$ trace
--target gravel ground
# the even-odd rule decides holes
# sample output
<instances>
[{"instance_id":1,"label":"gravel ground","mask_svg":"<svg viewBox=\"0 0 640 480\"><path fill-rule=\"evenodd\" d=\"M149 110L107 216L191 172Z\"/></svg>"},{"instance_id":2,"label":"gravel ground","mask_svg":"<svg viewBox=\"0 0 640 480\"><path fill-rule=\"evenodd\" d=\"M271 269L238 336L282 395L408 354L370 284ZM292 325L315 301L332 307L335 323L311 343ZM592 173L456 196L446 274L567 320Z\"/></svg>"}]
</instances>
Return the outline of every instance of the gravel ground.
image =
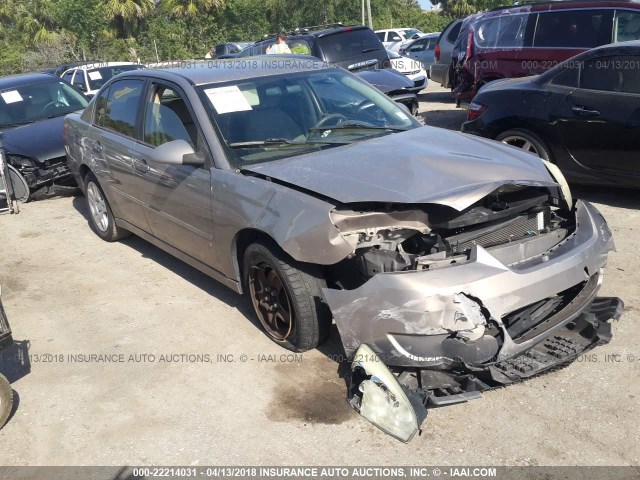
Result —
<instances>
[{"instance_id":1,"label":"gravel ground","mask_svg":"<svg viewBox=\"0 0 640 480\"><path fill-rule=\"evenodd\" d=\"M600 465L639 465L640 459L638 416L640 353L638 272L640 268L640 200L638 192L576 189L576 196L595 202L610 223L619 251L611 254L601 295L621 296L627 305L622 320L613 326L613 341L585 360L527 382L484 394L483 399L430 412L421 435L405 446L368 424L347 406L343 368L331 359L342 351L336 330L321 348L298 357L289 356L261 333L244 300L214 281L135 236L113 245L103 242L89 230L83 196L60 197L26 204L19 215L0 217L0 280L5 308L22 351L29 351L30 365L10 370L7 357L0 367L11 376L18 400L13 416L0 434L0 465L283 464ZM430 87L420 97L427 124L458 129L465 116L442 89Z\"/></svg>"}]
</instances>

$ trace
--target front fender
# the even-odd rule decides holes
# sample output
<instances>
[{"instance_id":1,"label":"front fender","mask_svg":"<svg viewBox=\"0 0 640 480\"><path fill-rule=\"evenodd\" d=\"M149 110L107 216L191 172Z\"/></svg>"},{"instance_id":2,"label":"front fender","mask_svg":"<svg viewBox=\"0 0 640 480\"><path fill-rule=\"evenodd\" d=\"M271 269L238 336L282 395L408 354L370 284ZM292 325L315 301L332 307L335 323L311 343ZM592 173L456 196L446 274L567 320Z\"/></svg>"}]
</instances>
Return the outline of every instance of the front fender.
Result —
<instances>
[{"instance_id":1,"label":"front fender","mask_svg":"<svg viewBox=\"0 0 640 480\"><path fill-rule=\"evenodd\" d=\"M281 248L297 261L322 265L335 264L352 253L353 248L332 223L329 212L335 207L333 203L261 177L245 175L233 171L214 169L212 173L212 196L214 227L214 242L217 246L219 264L218 269L231 278L236 276L234 265L234 241L239 232L245 229L251 229L263 232L275 240Z\"/></svg>"}]
</instances>

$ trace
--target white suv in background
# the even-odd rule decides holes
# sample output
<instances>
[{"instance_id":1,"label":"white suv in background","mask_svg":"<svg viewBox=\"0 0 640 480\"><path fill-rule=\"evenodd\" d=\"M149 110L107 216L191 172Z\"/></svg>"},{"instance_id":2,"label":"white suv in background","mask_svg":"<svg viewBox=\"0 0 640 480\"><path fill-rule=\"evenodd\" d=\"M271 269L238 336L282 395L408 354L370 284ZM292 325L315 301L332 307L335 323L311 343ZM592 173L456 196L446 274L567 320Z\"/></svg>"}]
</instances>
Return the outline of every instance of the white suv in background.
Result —
<instances>
[{"instance_id":1,"label":"white suv in background","mask_svg":"<svg viewBox=\"0 0 640 480\"><path fill-rule=\"evenodd\" d=\"M86 94L87 96L92 97L102 86L108 80L114 76L126 71L137 70L145 67L142 65L130 62L95 62L71 68L62 74L62 79L75 86Z\"/></svg>"},{"instance_id":2,"label":"white suv in background","mask_svg":"<svg viewBox=\"0 0 640 480\"><path fill-rule=\"evenodd\" d=\"M390 29L376 30L375 32L385 47L389 50L397 52L402 44L411 40L418 38L425 34L418 29L410 28L397 28L395 29Z\"/></svg>"}]
</instances>

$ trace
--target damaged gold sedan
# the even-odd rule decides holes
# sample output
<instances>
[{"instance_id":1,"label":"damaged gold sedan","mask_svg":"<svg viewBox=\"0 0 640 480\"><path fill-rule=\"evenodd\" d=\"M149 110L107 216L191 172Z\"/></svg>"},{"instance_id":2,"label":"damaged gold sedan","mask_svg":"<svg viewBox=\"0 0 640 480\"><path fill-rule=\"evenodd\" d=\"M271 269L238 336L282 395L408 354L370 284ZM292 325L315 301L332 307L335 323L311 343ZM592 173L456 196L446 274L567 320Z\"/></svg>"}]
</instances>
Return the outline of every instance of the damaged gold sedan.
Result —
<instances>
[{"instance_id":1,"label":"damaged gold sedan","mask_svg":"<svg viewBox=\"0 0 640 480\"><path fill-rule=\"evenodd\" d=\"M348 397L352 406L374 424L405 442L413 438L428 408L476 399L482 391L518 381L562 364L610 338L609 320L619 318L623 303L617 298L596 298L612 239L605 221L591 204L574 199L558 168L520 150L459 133L421 126L407 111L358 78L342 70L324 66L311 57L298 57L284 69L273 71L257 60L247 59L247 68L197 68L124 73L106 84L83 114L66 118L67 155L72 172L86 194L92 230L109 242L133 232L250 298L256 314L269 337L291 351L314 349L328 334L332 319L337 325L345 351L354 362Z\"/></svg>"}]
</instances>

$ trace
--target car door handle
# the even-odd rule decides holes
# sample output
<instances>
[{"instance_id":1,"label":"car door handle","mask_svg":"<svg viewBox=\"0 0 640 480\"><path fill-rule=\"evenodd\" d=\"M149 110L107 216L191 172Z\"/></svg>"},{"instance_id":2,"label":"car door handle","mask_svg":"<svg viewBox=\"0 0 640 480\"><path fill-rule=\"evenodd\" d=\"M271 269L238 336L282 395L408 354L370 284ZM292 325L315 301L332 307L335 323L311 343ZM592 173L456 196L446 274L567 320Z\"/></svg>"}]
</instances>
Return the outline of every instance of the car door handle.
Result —
<instances>
[{"instance_id":1,"label":"car door handle","mask_svg":"<svg viewBox=\"0 0 640 480\"><path fill-rule=\"evenodd\" d=\"M577 105L572 107L572 111L574 114L582 116L595 117L600 115L600 112L598 111L585 106L584 106Z\"/></svg>"},{"instance_id":2,"label":"car door handle","mask_svg":"<svg viewBox=\"0 0 640 480\"><path fill-rule=\"evenodd\" d=\"M101 153L103 149L103 148L102 144L99 141L92 144L92 150L97 153Z\"/></svg>"},{"instance_id":3,"label":"car door handle","mask_svg":"<svg viewBox=\"0 0 640 480\"><path fill-rule=\"evenodd\" d=\"M145 160L135 159L134 158L133 164L136 171L142 174L147 174L145 173L149 172L150 168L148 165Z\"/></svg>"}]
</instances>

